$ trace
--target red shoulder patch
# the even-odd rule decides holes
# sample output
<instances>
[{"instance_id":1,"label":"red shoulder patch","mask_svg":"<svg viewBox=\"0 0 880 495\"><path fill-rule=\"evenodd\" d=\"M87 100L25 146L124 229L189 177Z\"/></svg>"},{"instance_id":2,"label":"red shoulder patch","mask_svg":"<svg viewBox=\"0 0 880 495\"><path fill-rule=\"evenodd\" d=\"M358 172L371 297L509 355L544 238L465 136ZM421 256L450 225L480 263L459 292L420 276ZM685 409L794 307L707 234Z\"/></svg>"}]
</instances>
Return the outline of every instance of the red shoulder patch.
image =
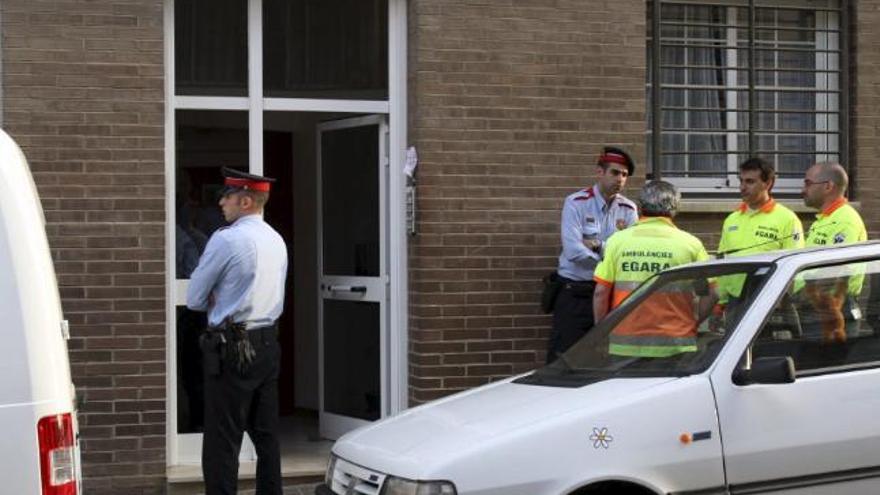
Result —
<instances>
[{"instance_id":1,"label":"red shoulder patch","mask_svg":"<svg viewBox=\"0 0 880 495\"><path fill-rule=\"evenodd\" d=\"M585 189L581 192L586 195L584 196L578 196L572 199L575 201L582 201L590 199L594 197L594 192L592 186L591 188Z\"/></svg>"}]
</instances>

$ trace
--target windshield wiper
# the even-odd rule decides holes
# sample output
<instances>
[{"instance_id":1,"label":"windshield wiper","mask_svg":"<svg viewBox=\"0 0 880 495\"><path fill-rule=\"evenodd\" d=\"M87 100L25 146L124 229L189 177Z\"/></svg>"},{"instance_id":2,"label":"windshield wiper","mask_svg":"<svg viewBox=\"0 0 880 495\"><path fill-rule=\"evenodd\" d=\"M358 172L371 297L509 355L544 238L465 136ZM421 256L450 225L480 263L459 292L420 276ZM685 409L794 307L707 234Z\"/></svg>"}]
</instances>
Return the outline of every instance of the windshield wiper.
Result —
<instances>
[{"instance_id":1,"label":"windshield wiper","mask_svg":"<svg viewBox=\"0 0 880 495\"><path fill-rule=\"evenodd\" d=\"M694 373L684 371L667 369L630 369L624 368L613 373L613 377L629 378L652 377L665 377L678 378L688 376Z\"/></svg>"}]
</instances>

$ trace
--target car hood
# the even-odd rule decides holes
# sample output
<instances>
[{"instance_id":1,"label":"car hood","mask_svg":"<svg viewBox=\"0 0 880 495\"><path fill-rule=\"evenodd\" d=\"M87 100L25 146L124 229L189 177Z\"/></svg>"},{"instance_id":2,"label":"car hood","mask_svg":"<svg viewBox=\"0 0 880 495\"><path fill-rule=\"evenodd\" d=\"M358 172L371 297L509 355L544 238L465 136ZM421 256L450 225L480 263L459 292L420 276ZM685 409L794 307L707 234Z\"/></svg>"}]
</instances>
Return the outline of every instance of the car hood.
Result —
<instances>
[{"instance_id":1,"label":"car hood","mask_svg":"<svg viewBox=\"0 0 880 495\"><path fill-rule=\"evenodd\" d=\"M411 476L417 479L431 466L442 463L511 434L528 436L528 430L561 415L576 413L587 415L607 410L624 401L631 402L634 394L676 379L669 377L659 378L641 378L609 379L578 388L565 388L512 383L512 379L468 391L418 407L354 431L342 437L334 447L334 453L349 461L385 472L391 468L396 475Z\"/></svg>"}]
</instances>

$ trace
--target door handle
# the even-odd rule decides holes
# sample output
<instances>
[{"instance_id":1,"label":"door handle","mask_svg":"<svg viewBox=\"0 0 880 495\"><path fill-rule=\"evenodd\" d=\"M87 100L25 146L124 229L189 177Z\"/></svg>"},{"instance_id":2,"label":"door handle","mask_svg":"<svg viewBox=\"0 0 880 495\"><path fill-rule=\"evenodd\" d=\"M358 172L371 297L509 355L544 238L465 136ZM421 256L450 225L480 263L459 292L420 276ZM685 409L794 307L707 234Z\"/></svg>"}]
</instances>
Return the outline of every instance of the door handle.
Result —
<instances>
[{"instance_id":1,"label":"door handle","mask_svg":"<svg viewBox=\"0 0 880 495\"><path fill-rule=\"evenodd\" d=\"M365 294L367 291L367 286L358 286L336 285L332 285L328 287L329 291L334 292L348 292Z\"/></svg>"}]
</instances>

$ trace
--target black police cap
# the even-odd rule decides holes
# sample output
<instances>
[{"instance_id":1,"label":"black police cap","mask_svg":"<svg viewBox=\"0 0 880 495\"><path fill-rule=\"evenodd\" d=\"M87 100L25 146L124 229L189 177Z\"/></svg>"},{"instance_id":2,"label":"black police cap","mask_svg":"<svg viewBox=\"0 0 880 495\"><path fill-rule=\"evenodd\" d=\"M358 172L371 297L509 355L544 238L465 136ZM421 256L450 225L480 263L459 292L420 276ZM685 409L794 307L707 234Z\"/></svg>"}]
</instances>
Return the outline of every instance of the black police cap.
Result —
<instances>
[{"instance_id":1,"label":"black police cap","mask_svg":"<svg viewBox=\"0 0 880 495\"><path fill-rule=\"evenodd\" d=\"M224 178L224 187L220 194L225 195L244 190L249 190L261 192L269 192L271 184L275 182L274 178L265 177L240 171L232 168L225 167L221 170Z\"/></svg>"}]
</instances>

